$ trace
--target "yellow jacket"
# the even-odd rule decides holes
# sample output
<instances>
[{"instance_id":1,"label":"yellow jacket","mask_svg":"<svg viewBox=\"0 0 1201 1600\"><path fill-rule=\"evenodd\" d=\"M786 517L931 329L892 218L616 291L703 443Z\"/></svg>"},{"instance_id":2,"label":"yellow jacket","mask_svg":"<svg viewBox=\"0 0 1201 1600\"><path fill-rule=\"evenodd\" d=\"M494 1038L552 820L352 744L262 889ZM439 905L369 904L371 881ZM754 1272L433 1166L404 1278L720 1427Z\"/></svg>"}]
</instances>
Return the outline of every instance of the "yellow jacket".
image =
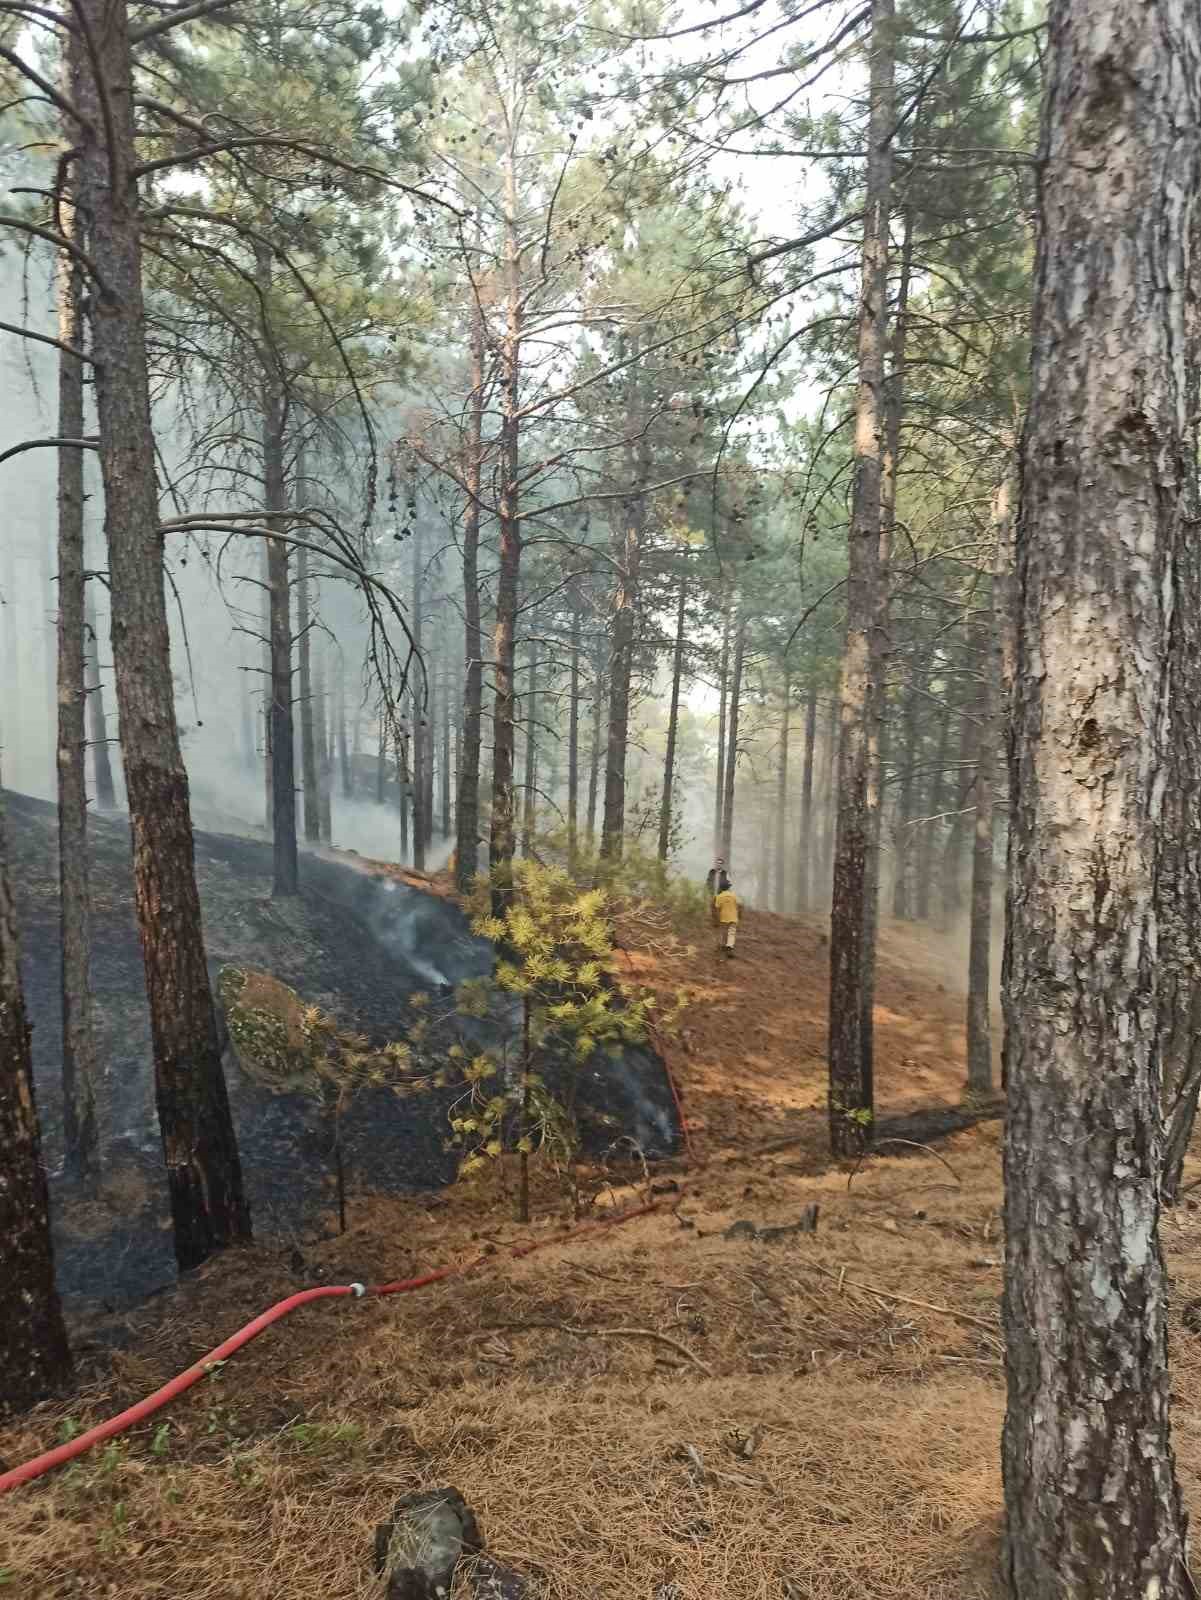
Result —
<instances>
[{"instance_id":1,"label":"yellow jacket","mask_svg":"<svg viewBox=\"0 0 1201 1600\"><path fill-rule=\"evenodd\" d=\"M739 904L732 889L727 889L715 897L714 904L717 915L717 919L720 925L739 924Z\"/></svg>"}]
</instances>

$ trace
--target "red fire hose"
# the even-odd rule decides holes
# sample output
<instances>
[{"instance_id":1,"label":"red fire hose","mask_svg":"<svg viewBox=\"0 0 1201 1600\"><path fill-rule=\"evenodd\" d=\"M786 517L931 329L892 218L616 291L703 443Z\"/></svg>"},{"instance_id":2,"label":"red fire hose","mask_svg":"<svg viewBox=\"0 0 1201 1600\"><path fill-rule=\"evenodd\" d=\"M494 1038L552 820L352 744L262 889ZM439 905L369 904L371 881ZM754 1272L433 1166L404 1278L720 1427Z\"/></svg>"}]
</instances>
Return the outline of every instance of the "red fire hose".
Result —
<instances>
[{"instance_id":1,"label":"red fire hose","mask_svg":"<svg viewBox=\"0 0 1201 1600\"><path fill-rule=\"evenodd\" d=\"M423 1275L372 1287L356 1284L310 1288L277 1302L172 1380L135 1405L64 1444L0 1475L0 1493L10 1491L77 1457L93 1447L139 1423L185 1392L269 1327L300 1306L319 1299L379 1297L412 1292L441 1281L470 1273L490 1263L495 1258L485 1255L463 1264L445 1266ZM509 1259L519 1260L543 1248L604 1228L629 1222L659 1209L663 1202L653 1201L601 1221L584 1224L509 1251Z\"/></svg>"}]
</instances>

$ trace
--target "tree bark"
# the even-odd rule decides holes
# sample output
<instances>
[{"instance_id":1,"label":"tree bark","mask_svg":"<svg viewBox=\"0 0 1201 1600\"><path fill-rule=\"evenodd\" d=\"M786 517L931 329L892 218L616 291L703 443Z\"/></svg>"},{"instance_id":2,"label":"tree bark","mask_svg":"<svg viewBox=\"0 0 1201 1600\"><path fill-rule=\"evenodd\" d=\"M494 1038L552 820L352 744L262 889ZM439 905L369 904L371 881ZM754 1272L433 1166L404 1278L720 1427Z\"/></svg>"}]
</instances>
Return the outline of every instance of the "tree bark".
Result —
<instances>
[{"instance_id":1,"label":"tree bark","mask_svg":"<svg viewBox=\"0 0 1201 1600\"><path fill-rule=\"evenodd\" d=\"M307 549L302 547L297 554L297 633L298 643L304 834L307 843L318 843L321 836L321 805L320 801L311 642L312 622L310 603Z\"/></svg>"},{"instance_id":2,"label":"tree bark","mask_svg":"<svg viewBox=\"0 0 1201 1600\"><path fill-rule=\"evenodd\" d=\"M100 638L91 591L85 583L85 622L87 655L86 686L89 742L92 750L96 805L100 810L110 811L116 808L116 793L100 669Z\"/></svg>"},{"instance_id":3,"label":"tree bark","mask_svg":"<svg viewBox=\"0 0 1201 1600\"><path fill-rule=\"evenodd\" d=\"M676 629L673 656L672 685L667 729L658 844L658 859L666 864L670 853L672 835L677 741L684 655L688 589L686 576L681 576L678 591Z\"/></svg>"},{"instance_id":4,"label":"tree bark","mask_svg":"<svg viewBox=\"0 0 1201 1600\"><path fill-rule=\"evenodd\" d=\"M963 872L967 826L968 804L975 778L967 776L974 768L976 753L978 726L970 711L970 701L965 699L960 717L958 755L955 772L949 787L950 802L952 809L940 864L941 923L945 931L956 929L964 909Z\"/></svg>"},{"instance_id":5,"label":"tree bark","mask_svg":"<svg viewBox=\"0 0 1201 1600\"><path fill-rule=\"evenodd\" d=\"M741 597L737 597L734 604L737 620L734 630L733 664L726 719L726 749L723 775L725 784L722 805L721 854L729 867L732 862L732 847L735 806L735 789L738 759L738 745L743 669L744 671L747 616Z\"/></svg>"},{"instance_id":6,"label":"tree bark","mask_svg":"<svg viewBox=\"0 0 1201 1600\"><path fill-rule=\"evenodd\" d=\"M86 1189L93 1189L99 1172L99 1146L95 1097L97 1058L90 977L91 909L86 780L85 649L84 460L80 449L58 451L58 592L57 752L59 867L61 935L62 1079L65 1154L68 1174ZM58 338L66 347L79 348L83 343L82 270L64 251L58 260ZM82 362L62 351L59 355L58 436L79 439L84 433L84 388ZM62 208L64 235L75 237L76 216L66 196ZM69 54L76 57L82 46L72 37ZM66 74L69 84L78 71L78 65Z\"/></svg>"},{"instance_id":7,"label":"tree bark","mask_svg":"<svg viewBox=\"0 0 1201 1600\"><path fill-rule=\"evenodd\" d=\"M441 833L444 839L451 838L451 747L452 743L451 714L452 697L451 678L445 645L445 634L443 631L440 652L440 663L442 670L441 722L442 726L441 757L439 765L440 789Z\"/></svg>"},{"instance_id":8,"label":"tree bark","mask_svg":"<svg viewBox=\"0 0 1201 1600\"><path fill-rule=\"evenodd\" d=\"M465 677L462 707L461 756L457 773L456 832L456 883L460 893L467 893L479 869L479 808L482 705L483 639L478 571L482 462L482 436L484 365L484 336L482 312L473 291L470 312L470 356L472 389L469 402L465 465L467 498L464 513L464 531L462 555L465 635Z\"/></svg>"},{"instance_id":9,"label":"tree bark","mask_svg":"<svg viewBox=\"0 0 1201 1600\"><path fill-rule=\"evenodd\" d=\"M1023 443L1018 544L1019 629L1011 763L1009 910L1013 929L1005 997L1008 1068L1005 1313L1008 1390L1003 1456L1007 1521L1004 1564L1010 1594L1028 1600L1087 1594L1090 1600L1183 1600L1197 1593L1186 1569L1186 1529L1170 1439L1165 1270L1159 1241L1163 1008L1174 987L1158 948L1163 873L1172 863L1173 786L1197 657L1183 658L1181 632L1201 606L1193 547L1195 359L1191 313L1201 169L1201 13L1191 0L1055 0L1051 6L1041 144L1030 403ZM1196 923L1189 931L1192 972L1201 958Z\"/></svg>"},{"instance_id":10,"label":"tree bark","mask_svg":"<svg viewBox=\"0 0 1201 1600\"><path fill-rule=\"evenodd\" d=\"M938 741L933 765L928 774L925 795L925 817L929 819L941 816L948 787L946 771L952 719L956 714L945 698L950 694L949 686L944 689L943 700L939 707ZM919 837L915 842L915 914L918 921L930 921L936 829L942 825L926 819L921 825Z\"/></svg>"},{"instance_id":11,"label":"tree bark","mask_svg":"<svg viewBox=\"0 0 1201 1600\"><path fill-rule=\"evenodd\" d=\"M135 902L146 973L159 1118L170 1190L176 1254L181 1268L196 1267L218 1247L250 1238L250 1224L223 1074L196 887L187 777L181 756L173 693L147 373L133 118L134 99L126 7L103 0L80 0L79 14L91 30L101 88L90 70L81 73L77 99L87 122L80 130L80 210L90 218L89 243L98 273L92 331L112 606L112 638L121 744L132 831Z\"/></svg>"},{"instance_id":12,"label":"tree bark","mask_svg":"<svg viewBox=\"0 0 1201 1600\"><path fill-rule=\"evenodd\" d=\"M29 1025L22 991L16 914L9 882L2 794L0 790L0 1173L0 1280L4 1285L5 1311L0 1320L0 1416L21 1412L66 1385L72 1377L72 1363L55 1282L48 1195L34 1095Z\"/></svg>"},{"instance_id":13,"label":"tree bark","mask_svg":"<svg viewBox=\"0 0 1201 1600\"><path fill-rule=\"evenodd\" d=\"M873 0L868 151L858 341L859 373L853 448L854 474L848 581L848 620L841 675L838 786L830 945L829 1056L828 1108L831 1149L836 1157L856 1156L871 1143L874 1104L870 984L873 967L866 926L872 825L869 803L872 745L872 632L877 622L880 557L884 358L888 294L887 265L895 91L894 0Z\"/></svg>"},{"instance_id":14,"label":"tree bark","mask_svg":"<svg viewBox=\"0 0 1201 1600\"><path fill-rule=\"evenodd\" d=\"M337 742L342 794L343 799L349 800L354 797L354 772L347 726L346 693L346 666L344 657L339 651L337 673ZM357 756L357 716L354 755Z\"/></svg>"}]
</instances>

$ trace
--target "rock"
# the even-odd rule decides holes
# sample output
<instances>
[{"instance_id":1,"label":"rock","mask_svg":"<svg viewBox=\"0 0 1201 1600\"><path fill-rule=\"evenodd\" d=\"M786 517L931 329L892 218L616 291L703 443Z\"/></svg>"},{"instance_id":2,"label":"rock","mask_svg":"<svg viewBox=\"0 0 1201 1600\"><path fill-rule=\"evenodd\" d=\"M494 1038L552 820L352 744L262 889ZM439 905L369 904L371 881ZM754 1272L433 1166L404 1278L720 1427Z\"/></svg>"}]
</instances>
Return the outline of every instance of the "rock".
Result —
<instances>
[{"instance_id":1,"label":"rock","mask_svg":"<svg viewBox=\"0 0 1201 1600\"><path fill-rule=\"evenodd\" d=\"M464 1555L478 1554L483 1546L475 1517L456 1488L448 1488L408 1495L397 1502L390 1520L377 1529L375 1541L375 1568L387 1577L386 1600L449 1600L456 1568Z\"/></svg>"},{"instance_id":2,"label":"rock","mask_svg":"<svg viewBox=\"0 0 1201 1600\"><path fill-rule=\"evenodd\" d=\"M727 1240L747 1239L757 1242L775 1243L795 1234L816 1232L819 1209L818 1203L811 1203L805 1207L797 1221L788 1224L758 1229L750 1220L740 1219L725 1230L723 1237Z\"/></svg>"}]
</instances>

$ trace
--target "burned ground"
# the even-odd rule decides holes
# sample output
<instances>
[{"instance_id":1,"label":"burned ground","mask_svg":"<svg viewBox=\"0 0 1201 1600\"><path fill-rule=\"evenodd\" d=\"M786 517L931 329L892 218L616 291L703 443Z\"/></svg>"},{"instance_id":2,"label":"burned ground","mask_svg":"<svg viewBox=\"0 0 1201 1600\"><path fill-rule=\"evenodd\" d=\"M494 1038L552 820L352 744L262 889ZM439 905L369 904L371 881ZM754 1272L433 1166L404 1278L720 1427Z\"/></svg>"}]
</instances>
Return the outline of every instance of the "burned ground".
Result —
<instances>
[{"instance_id":1,"label":"burned ground","mask_svg":"<svg viewBox=\"0 0 1201 1600\"><path fill-rule=\"evenodd\" d=\"M82 1201L61 1182L60 1008L56 814L51 805L10 794L5 801L23 946L23 970L34 1033L35 1077L54 1202L58 1272L67 1305L95 1300L115 1311L173 1283L175 1272L154 1104L148 1019L132 901L128 827L123 817L92 822L94 926L93 982L100 1047L99 1113L105 1182L100 1201ZM422 1015L449 1013L457 984L490 971L491 947L474 937L453 901L404 879L341 859L306 854L302 859L302 892L295 901L270 899L270 846L234 835L196 834L196 859L212 977L226 964L264 969L376 1044L404 1037L414 1016L413 997L425 997ZM302 1096L271 1093L234 1068L227 1074L257 1238L301 1250L330 1226L330 1132L315 1102ZM453 1179L457 1157L446 1145L451 1088L398 1098L389 1090L367 1090L348 1109L341 1129L352 1186L359 1193L436 1189ZM631 1050L589 1073L582 1094L593 1147L612 1141L609 1119L651 1157L672 1151L678 1136L677 1118L662 1063L652 1050Z\"/></svg>"}]
</instances>

